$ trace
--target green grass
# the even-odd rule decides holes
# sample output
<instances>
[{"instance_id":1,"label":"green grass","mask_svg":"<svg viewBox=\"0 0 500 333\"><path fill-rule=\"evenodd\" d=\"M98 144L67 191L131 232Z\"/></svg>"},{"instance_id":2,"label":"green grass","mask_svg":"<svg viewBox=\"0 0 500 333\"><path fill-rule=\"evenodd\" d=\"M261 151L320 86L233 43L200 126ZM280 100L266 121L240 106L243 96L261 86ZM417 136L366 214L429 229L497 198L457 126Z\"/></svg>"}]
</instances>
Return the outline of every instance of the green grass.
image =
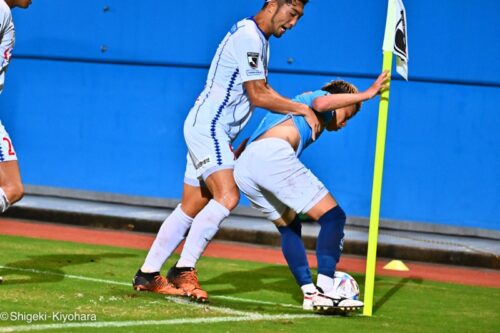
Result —
<instances>
[{"instance_id":1,"label":"green grass","mask_svg":"<svg viewBox=\"0 0 500 333\"><path fill-rule=\"evenodd\" d=\"M17 314L54 313L95 315L96 321L85 321L101 325L107 322L128 323L123 327L69 327L77 322L66 323L48 318L28 324L31 329L37 328L44 332L145 332L163 332L167 330L180 332L343 332L500 332L500 289L464 286L411 279L379 277L376 282L374 314L371 318L356 316L345 317L312 315L306 318L298 318L293 316L309 314L301 310L301 294L286 266L263 264L243 261L203 258L198 265L200 281L210 294L211 304L207 306L186 302L183 298L167 299L161 295L133 291L130 284L133 275L144 259L146 251L6 236L0 236L0 266L0 275L6 280L0 286L0 313ZM0 320L0 332L28 326L27 320ZM221 320L239 317L240 321L200 323L201 320ZM352 274L363 288L364 276ZM163 321L155 324L147 323L135 326L136 321L156 321ZM164 268L169 268L176 258L171 258ZM38 325L59 324L60 328ZM92 282L83 278L100 279ZM276 317L289 314L293 317Z\"/></svg>"}]
</instances>

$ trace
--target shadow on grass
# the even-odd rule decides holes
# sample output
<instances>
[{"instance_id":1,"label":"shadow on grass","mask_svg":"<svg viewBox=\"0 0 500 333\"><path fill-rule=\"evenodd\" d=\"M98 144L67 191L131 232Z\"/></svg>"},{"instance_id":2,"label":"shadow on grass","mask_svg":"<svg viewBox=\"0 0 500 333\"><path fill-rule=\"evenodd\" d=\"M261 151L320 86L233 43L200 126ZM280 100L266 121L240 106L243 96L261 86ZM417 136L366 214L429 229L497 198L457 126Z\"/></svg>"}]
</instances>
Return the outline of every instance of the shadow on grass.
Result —
<instances>
[{"instance_id":1,"label":"shadow on grass","mask_svg":"<svg viewBox=\"0 0 500 333\"><path fill-rule=\"evenodd\" d=\"M295 300L302 302L302 294L287 266L277 265L272 265L253 270L234 271L223 273L215 277L208 280L202 281L202 286L217 285L223 285L222 289L212 289L211 293L219 295L228 295L239 294L247 292L264 291L283 293L288 295L292 293Z\"/></svg>"},{"instance_id":2,"label":"shadow on grass","mask_svg":"<svg viewBox=\"0 0 500 333\"><path fill-rule=\"evenodd\" d=\"M8 263L2 268L0 268L0 276L3 276L5 280L4 283L11 285L18 284L47 283L58 282L64 279L65 272L61 269L70 266L97 263L103 259L118 259L136 256L132 254L108 253L101 253L99 254L62 254L52 255L28 256L29 259ZM9 279L8 275L17 277ZM94 269L90 265L89 270ZM20 275L27 278L19 278Z\"/></svg>"},{"instance_id":3,"label":"shadow on grass","mask_svg":"<svg viewBox=\"0 0 500 333\"><path fill-rule=\"evenodd\" d=\"M392 287L375 303L374 304L373 309L373 313L375 313L382 308L383 305L388 301L400 290L404 287L405 287L408 282L418 283L418 284L422 283L422 279L418 278L413 278L407 277L409 278L404 278L402 279L396 284Z\"/></svg>"},{"instance_id":4,"label":"shadow on grass","mask_svg":"<svg viewBox=\"0 0 500 333\"><path fill-rule=\"evenodd\" d=\"M202 281L202 286L207 286L214 285L214 289L211 288L211 293L219 295L235 295L247 292L264 291L276 292L289 295L292 294L294 300L301 304L302 300L302 294L287 266L277 265L270 265L258 269L227 272L219 275L208 280ZM379 310L395 295L410 282L419 284L422 283L422 278L408 277L400 280L395 284L380 298L374 303L373 312L375 313ZM364 290L364 275L360 274L352 274L359 284L361 290ZM221 289L215 289L217 285L221 285Z\"/></svg>"}]
</instances>

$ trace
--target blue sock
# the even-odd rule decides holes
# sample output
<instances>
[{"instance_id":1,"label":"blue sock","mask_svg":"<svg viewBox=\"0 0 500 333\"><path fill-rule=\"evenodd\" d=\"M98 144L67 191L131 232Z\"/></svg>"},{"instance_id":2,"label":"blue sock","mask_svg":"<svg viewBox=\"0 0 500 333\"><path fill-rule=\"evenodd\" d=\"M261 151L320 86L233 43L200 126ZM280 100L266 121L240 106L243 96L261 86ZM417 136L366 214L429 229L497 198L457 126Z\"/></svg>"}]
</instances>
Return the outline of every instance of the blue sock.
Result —
<instances>
[{"instance_id":1,"label":"blue sock","mask_svg":"<svg viewBox=\"0 0 500 333\"><path fill-rule=\"evenodd\" d=\"M301 286L313 283L304 245L301 236L301 222L297 216L292 223L286 227L277 227L281 235L281 244L282 250L288 265L298 284Z\"/></svg>"},{"instance_id":2,"label":"blue sock","mask_svg":"<svg viewBox=\"0 0 500 333\"><path fill-rule=\"evenodd\" d=\"M340 206L337 206L324 214L318 221L321 227L317 241L316 252L318 264L318 274L322 274L333 278L336 268L336 264L338 263L343 248L344 230L346 215Z\"/></svg>"}]
</instances>

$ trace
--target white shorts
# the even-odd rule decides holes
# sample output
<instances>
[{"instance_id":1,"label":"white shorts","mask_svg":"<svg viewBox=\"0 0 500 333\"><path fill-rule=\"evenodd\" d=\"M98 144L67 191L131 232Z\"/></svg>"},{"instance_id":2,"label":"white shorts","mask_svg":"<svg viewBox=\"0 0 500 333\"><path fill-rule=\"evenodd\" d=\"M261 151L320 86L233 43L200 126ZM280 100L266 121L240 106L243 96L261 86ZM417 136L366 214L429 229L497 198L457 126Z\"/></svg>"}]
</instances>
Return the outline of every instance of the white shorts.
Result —
<instances>
[{"instance_id":1,"label":"white shorts","mask_svg":"<svg viewBox=\"0 0 500 333\"><path fill-rule=\"evenodd\" d=\"M184 124L184 136L188 150L186 167L184 181L187 184L194 186L202 186L205 179L213 173L220 170L233 168L235 159L230 138L223 129L220 124L206 124L198 123L193 126L192 112L187 118Z\"/></svg>"},{"instance_id":2,"label":"white shorts","mask_svg":"<svg viewBox=\"0 0 500 333\"><path fill-rule=\"evenodd\" d=\"M1 139L0 146L0 162L12 161L16 161L17 160L17 156L10 138L0 120L0 141Z\"/></svg>"},{"instance_id":3,"label":"white shorts","mask_svg":"<svg viewBox=\"0 0 500 333\"><path fill-rule=\"evenodd\" d=\"M236 162L234 169L234 177L239 188L251 202L253 206L263 213L269 220L274 221L281 217L288 207L299 213L306 213L329 193L323 184L310 170L306 168L298 158L289 143L284 140L276 138L267 138L249 144Z\"/></svg>"}]
</instances>

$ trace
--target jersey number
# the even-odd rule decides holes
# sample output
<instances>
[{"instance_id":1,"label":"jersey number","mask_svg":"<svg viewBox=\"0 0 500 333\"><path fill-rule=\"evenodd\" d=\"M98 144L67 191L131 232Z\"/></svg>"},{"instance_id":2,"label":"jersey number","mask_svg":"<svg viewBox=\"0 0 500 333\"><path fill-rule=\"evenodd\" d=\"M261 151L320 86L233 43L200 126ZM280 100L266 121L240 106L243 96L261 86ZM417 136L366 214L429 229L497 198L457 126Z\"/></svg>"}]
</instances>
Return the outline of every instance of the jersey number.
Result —
<instances>
[{"instance_id":1,"label":"jersey number","mask_svg":"<svg viewBox=\"0 0 500 333\"><path fill-rule=\"evenodd\" d=\"M14 156L15 154L14 150L13 149L11 141L10 142L9 138L5 137L2 139L7 142L9 148L8 151L8 155L10 156Z\"/></svg>"}]
</instances>

